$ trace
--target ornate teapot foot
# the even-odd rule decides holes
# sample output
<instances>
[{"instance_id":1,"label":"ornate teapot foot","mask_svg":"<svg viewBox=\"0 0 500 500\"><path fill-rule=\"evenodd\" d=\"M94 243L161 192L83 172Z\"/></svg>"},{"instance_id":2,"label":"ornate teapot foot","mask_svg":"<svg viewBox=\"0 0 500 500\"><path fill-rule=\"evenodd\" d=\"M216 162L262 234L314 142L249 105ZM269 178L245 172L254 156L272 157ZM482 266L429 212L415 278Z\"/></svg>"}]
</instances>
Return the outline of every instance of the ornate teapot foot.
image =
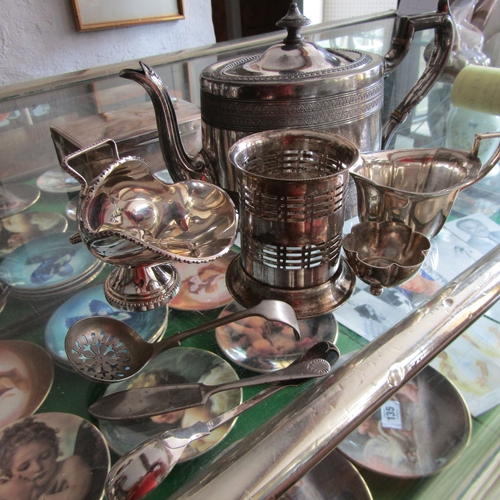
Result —
<instances>
[{"instance_id":1,"label":"ornate teapot foot","mask_svg":"<svg viewBox=\"0 0 500 500\"><path fill-rule=\"evenodd\" d=\"M176 268L171 263L164 263L147 266L129 267L117 267L108 277L104 286L105 296L109 303L118 309L130 311L146 311L166 305L177 293L181 284L180 276Z\"/></svg>"}]
</instances>

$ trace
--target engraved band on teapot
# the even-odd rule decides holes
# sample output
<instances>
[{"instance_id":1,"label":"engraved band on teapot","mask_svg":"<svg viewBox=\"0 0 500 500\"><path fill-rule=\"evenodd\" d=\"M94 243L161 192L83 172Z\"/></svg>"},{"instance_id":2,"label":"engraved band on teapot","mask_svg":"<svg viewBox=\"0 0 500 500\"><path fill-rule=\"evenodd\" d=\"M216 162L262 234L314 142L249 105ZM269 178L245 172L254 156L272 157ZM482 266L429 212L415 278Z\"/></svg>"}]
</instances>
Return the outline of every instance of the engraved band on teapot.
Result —
<instances>
[{"instance_id":1,"label":"engraved band on teapot","mask_svg":"<svg viewBox=\"0 0 500 500\"><path fill-rule=\"evenodd\" d=\"M216 128L241 131L254 132L291 127L302 128L325 128L333 124L338 125L349 123L362 119L375 113L381 109L383 104L383 80L362 89L324 97L293 99L287 100L262 101L239 99L232 99L201 92L201 117L203 122Z\"/></svg>"},{"instance_id":2,"label":"engraved band on teapot","mask_svg":"<svg viewBox=\"0 0 500 500\"><path fill-rule=\"evenodd\" d=\"M214 81L226 83L247 82L253 82L257 83L268 82L289 82L298 81L315 77L323 77L328 75L355 69L368 64L372 61L372 57L368 54L352 50L346 51L339 49L325 49L329 52L340 55L350 61L349 64L324 68L314 71L295 71L287 73L281 72L278 74L234 74L232 70L260 58L263 54L258 54L242 57L238 59L230 61L211 72L202 72L202 77ZM359 55L358 59L354 59L351 54Z\"/></svg>"}]
</instances>

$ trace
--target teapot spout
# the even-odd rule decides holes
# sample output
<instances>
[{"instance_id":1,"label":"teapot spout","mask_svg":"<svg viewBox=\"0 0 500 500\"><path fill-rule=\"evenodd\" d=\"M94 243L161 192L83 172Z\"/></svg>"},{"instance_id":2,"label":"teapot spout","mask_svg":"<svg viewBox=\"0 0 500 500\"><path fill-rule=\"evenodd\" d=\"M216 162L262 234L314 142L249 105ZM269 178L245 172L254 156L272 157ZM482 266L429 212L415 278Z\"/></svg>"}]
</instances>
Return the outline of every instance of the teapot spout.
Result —
<instances>
[{"instance_id":1,"label":"teapot spout","mask_svg":"<svg viewBox=\"0 0 500 500\"><path fill-rule=\"evenodd\" d=\"M193 157L184 150L173 104L165 86L159 76L153 69L143 62L140 62L141 70L125 69L120 72L119 76L139 83L147 92L151 99L155 112L160 145L164 161L168 171L174 182L180 182L191 179L204 181L216 184L216 177L208 159L203 150Z\"/></svg>"}]
</instances>

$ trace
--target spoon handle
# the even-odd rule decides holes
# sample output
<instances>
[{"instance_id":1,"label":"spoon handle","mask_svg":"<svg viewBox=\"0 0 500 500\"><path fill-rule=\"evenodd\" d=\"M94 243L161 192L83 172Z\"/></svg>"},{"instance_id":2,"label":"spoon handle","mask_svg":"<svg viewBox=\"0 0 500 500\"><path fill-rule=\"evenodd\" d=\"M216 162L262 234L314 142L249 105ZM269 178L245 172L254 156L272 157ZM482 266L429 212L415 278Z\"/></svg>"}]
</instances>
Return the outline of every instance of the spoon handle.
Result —
<instances>
[{"instance_id":1,"label":"spoon handle","mask_svg":"<svg viewBox=\"0 0 500 500\"><path fill-rule=\"evenodd\" d=\"M294 385L291 381L289 384L283 385L273 385L268 387L232 409L206 422L207 427L211 431L217 428L240 415L242 413L284 388Z\"/></svg>"},{"instance_id":2,"label":"spoon handle","mask_svg":"<svg viewBox=\"0 0 500 500\"><path fill-rule=\"evenodd\" d=\"M168 475L179 459L189 443L207 435L213 430L228 422L247 410L284 388L300 384L303 380L297 379L288 379L268 387L249 399L230 410L206 422L199 422L189 427L176 429L158 434L122 456L111 469L106 479L106 492L109 500L122 500L128 498L135 500L140 500L159 486ZM328 357L333 364L339 357L339 350L330 343L321 343L310 349L295 363L300 366L308 361L300 361L303 357L307 358L312 351L325 354L330 353Z\"/></svg>"},{"instance_id":3,"label":"spoon handle","mask_svg":"<svg viewBox=\"0 0 500 500\"><path fill-rule=\"evenodd\" d=\"M268 383L273 383L285 381L314 378L324 376L330 372L331 366L329 362L323 359L319 358L295 364L291 364L287 367L281 370L227 382L211 386L202 386L207 389L203 396L203 402L207 401L209 397L216 393L223 391L242 388Z\"/></svg>"},{"instance_id":4,"label":"spoon handle","mask_svg":"<svg viewBox=\"0 0 500 500\"><path fill-rule=\"evenodd\" d=\"M181 341L196 335L245 318L253 316L259 316L269 320L279 321L291 327L297 340L300 340L300 334L295 313L292 307L288 304L284 302L275 300L263 300L254 307L226 315L184 331L176 333L170 337L156 344L155 345L155 355L169 348L178 346Z\"/></svg>"},{"instance_id":5,"label":"spoon handle","mask_svg":"<svg viewBox=\"0 0 500 500\"><path fill-rule=\"evenodd\" d=\"M211 431L235 418L242 413L284 388L296 384L290 383L285 385L276 385L267 388L230 410L206 422L199 422L191 426L172 430L161 433L142 443L119 458L108 474L106 481L106 493L109 500L121 500L125 498L141 499L157 488L170 472L180 458L185 448L193 441L208 435Z\"/></svg>"},{"instance_id":6,"label":"spoon handle","mask_svg":"<svg viewBox=\"0 0 500 500\"><path fill-rule=\"evenodd\" d=\"M120 457L110 470L106 479L105 489L108 500L121 500L125 499L140 500L146 496L160 485L180 458L183 452L190 442L211 433L205 423L198 423L184 429L177 429L160 433L140 444Z\"/></svg>"}]
</instances>

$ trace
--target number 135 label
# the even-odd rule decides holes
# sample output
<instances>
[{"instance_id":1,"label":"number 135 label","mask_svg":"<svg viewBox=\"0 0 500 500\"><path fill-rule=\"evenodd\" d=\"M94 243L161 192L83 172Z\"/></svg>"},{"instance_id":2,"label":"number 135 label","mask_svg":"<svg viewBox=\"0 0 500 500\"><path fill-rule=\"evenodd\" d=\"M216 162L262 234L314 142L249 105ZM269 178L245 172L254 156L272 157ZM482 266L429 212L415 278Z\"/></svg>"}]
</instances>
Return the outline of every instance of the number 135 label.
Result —
<instances>
[{"instance_id":1,"label":"number 135 label","mask_svg":"<svg viewBox=\"0 0 500 500\"><path fill-rule=\"evenodd\" d=\"M381 423L384 428L390 428L400 430L403 428L402 423L402 419L399 401L395 400L389 400L382 405L381 410Z\"/></svg>"}]
</instances>

